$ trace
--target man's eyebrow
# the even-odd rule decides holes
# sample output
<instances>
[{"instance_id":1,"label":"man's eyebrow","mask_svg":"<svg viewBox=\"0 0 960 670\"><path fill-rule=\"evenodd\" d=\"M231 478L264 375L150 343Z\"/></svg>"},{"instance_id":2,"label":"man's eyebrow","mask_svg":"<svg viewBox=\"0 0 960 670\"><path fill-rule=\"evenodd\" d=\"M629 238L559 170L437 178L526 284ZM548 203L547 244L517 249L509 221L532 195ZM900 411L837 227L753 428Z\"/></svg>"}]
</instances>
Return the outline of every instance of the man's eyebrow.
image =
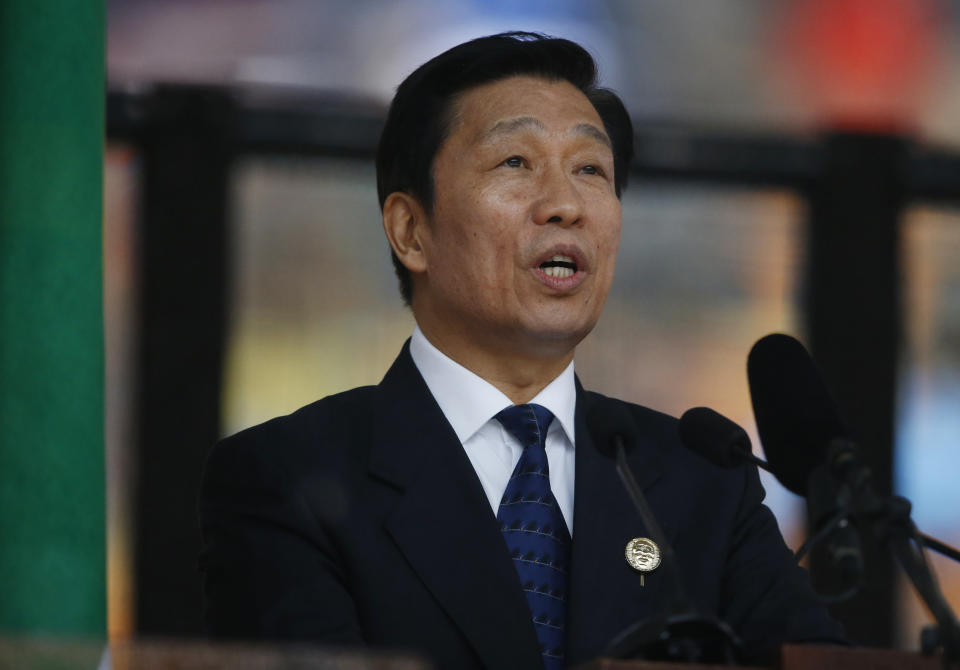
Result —
<instances>
[{"instance_id":1,"label":"man's eyebrow","mask_svg":"<svg viewBox=\"0 0 960 670\"><path fill-rule=\"evenodd\" d=\"M607 133L596 126L588 123L581 123L574 127L574 133L587 136L597 140L612 150L612 143Z\"/></svg>"},{"instance_id":2,"label":"man's eyebrow","mask_svg":"<svg viewBox=\"0 0 960 670\"><path fill-rule=\"evenodd\" d=\"M544 131L546 126L538 119L530 116L522 116L498 121L488 128L480 133L478 139L483 142L499 135L504 135L523 130L533 129ZM606 132L591 123L579 123L572 130L572 134L586 136L600 142L612 150L612 143Z\"/></svg>"},{"instance_id":3,"label":"man's eyebrow","mask_svg":"<svg viewBox=\"0 0 960 670\"><path fill-rule=\"evenodd\" d=\"M480 133L478 139L482 141L487 140L497 135L509 134L517 131L530 129L545 130L545 127L539 119L529 116L523 116L499 120L491 126Z\"/></svg>"}]
</instances>

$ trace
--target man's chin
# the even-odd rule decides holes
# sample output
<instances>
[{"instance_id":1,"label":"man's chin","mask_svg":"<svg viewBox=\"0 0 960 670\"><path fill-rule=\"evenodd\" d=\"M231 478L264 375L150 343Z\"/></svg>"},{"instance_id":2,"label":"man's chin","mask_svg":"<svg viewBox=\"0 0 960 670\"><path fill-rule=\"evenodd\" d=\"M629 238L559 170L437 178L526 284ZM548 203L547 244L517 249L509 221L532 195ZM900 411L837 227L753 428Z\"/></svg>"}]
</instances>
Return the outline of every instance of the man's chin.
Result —
<instances>
[{"instance_id":1,"label":"man's chin","mask_svg":"<svg viewBox=\"0 0 960 670\"><path fill-rule=\"evenodd\" d=\"M594 324L546 323L539 323L525 329L523 333L518 333L515 341L526 343L529 354L536 356L562 356L571 352L593 329Z\"/></svg>"}]
</instances>

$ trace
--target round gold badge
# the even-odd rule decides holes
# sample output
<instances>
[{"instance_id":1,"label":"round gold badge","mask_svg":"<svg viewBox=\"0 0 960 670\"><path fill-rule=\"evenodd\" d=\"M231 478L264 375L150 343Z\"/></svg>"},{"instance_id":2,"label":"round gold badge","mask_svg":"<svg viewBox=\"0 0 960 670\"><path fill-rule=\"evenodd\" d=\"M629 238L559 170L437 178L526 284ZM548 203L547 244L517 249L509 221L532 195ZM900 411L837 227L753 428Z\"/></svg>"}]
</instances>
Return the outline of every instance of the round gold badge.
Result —
<instances>
[{"instance_id":1,"label":"round gold badge","mask_svg":"<svg viewBox=\"0 0 960 670\"><path fill-rule=\"evenodd\" d=\"M640 572L645 573L653 571L660 565L661 559L661 553L659 547L650 539L643 537L639 537L631 540L626 544L625 554L626 560L631 567Z\"/></svg>"}]
</instances>

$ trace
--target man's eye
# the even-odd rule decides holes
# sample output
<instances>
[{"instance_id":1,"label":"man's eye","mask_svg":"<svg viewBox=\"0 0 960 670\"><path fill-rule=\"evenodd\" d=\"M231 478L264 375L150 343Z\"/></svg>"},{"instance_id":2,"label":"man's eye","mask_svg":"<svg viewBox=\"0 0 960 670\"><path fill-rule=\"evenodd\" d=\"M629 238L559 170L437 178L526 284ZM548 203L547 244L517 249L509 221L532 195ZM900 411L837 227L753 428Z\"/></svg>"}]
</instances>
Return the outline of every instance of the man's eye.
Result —
<instances>
[{"instance_id":1,"label":"man's eye","mask_svg":"<svg viewBox=\"0 0 960 670\"><path fill-rule=\"evenodd\" d=\"M597 166L591 165L587 165L580 169L583 172L587 174L593 175L602 174L601 170Z\"/></svg>"},{"instance_id":2,"label":"man's eye","mask_svg":"<svg viewBox=\"0 0 960 670\"><path fill-rule=\"evenodd\" d=\"M514 168L522 167L524 162L522 157L518 156L512 156L504 161L503 165Z\"/></svg>"}]
</instances>

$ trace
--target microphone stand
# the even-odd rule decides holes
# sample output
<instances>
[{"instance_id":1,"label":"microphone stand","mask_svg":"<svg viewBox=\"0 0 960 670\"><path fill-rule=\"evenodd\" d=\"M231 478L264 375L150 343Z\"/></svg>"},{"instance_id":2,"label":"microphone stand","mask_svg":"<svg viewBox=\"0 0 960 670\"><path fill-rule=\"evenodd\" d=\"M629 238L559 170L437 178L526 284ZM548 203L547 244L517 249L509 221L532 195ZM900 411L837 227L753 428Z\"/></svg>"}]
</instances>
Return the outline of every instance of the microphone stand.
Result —
<instances>
[{"instance_id":1,"label":"microphone stand","mask_svg":"<svg viewBox=\"0 0 960 670\"><path fill-rule=\"evenodd\" d=\"M844 508L839 510L830 520L813 535L807 538L795 554L797 561L801 560L813 547L832 534L835 529L845 520L849 518L852 513L849 509ZM923 546L957 562L960 562L960 550L948 545L933 537L919 531L915 534L917 541Z\"/></svg>"},{"instance_id":2,"label":"microphone stand","mask_svg":"<svg viewBox=\"0 0 960 670\"><path fill-rule=\"evenodd\" d=\"M806 540L796 553L798 562L811 549L858 519L873 523L874 533L889 547L933 617L937 625L923 629L920 646L925 654L932 655L942 645L944 668L960 660L960 624L943 595L935 574L926 559L924 546L960 563L960 553L957 549L919 531L911 518L911 503L905 498L896 495L885 499L878 498L869 483L871 473L856 461L854 444L838 438L829 446L827 463L811 472L808 487L808 505L811 510L819 512L827 498L832 498L835 508L828 521ZM853 596L860 588L860 557L849 551L838 559L846 570L850 585L838 594L828 595L818 594L819 599L826 604L841 602ZM733 447L740 457L776 475L766 462L745 449Z\"/></svg>"},{"instance_id":3,"label":"microphone stand","mask_svg":"<svg viewBox=\"0 0 960 670\"><path fill-rule=\"evenodd\" d=\"M814 546L827 537L835 530L841 521L850 515L850 509L841 509L814 535L808 538L796 553L796 557L798 561ZM953 547L933 537L918 531L917 536L921 544L955 561L960 563L960 550ZM735 453L741 458L776 476L768 463L751 452L734 446Z\"/></svg>"},{"instance_id":4,"label":"microphone stand","mask_svg":"<svg viewBox=\"0 0 960 670\"><path fill-rule=\"evenodd\" d=\"M615 637L608 646L605 654L614 658L638 658L679 663L704 663L728 665L738 665L742 644L729 625L718 618L700 615L686 597L673 549L648 504L628 465L623 439L619 434L613 437L617 473L643 523L661 550L663 567L670 573L672 584L667 603L667 616L649 618L633 624Z\"/></svg>"},{"instance_id":5,"label":"microphone stand","mask_svg":"<svg viewBox=\"0 0 960 670\"><path fill-rule=\"evenodd\" d=\"M957 562L960 562L960 551L955 548L919 531L917 534L921 543L926 547L935 551Z\"/></svg>"},{"instance_id":6,"label":"microphone stand","mask_svg":"<svg viewBox=\"0 0 960 670\"><path fill-rule=\"evenodd\" d=\"M936 622L935 630L926 629L923 638L924 653L933 653L938 646L942 646L944 667L960 660L960 624L943 595L935 574L926 559L924 545L928 546L957 560L960 552L920 533L911 517L911 502L902 496L878 497L870 485L870 471L856 461L854 446L849 441L837 439L831 444L828 451L827 469L835 479L839 508L832 518L798 552L798 557L833 533L843 522L853 518L871 523L875 535L891 550Z\"/></svg>"}]
</instances>

